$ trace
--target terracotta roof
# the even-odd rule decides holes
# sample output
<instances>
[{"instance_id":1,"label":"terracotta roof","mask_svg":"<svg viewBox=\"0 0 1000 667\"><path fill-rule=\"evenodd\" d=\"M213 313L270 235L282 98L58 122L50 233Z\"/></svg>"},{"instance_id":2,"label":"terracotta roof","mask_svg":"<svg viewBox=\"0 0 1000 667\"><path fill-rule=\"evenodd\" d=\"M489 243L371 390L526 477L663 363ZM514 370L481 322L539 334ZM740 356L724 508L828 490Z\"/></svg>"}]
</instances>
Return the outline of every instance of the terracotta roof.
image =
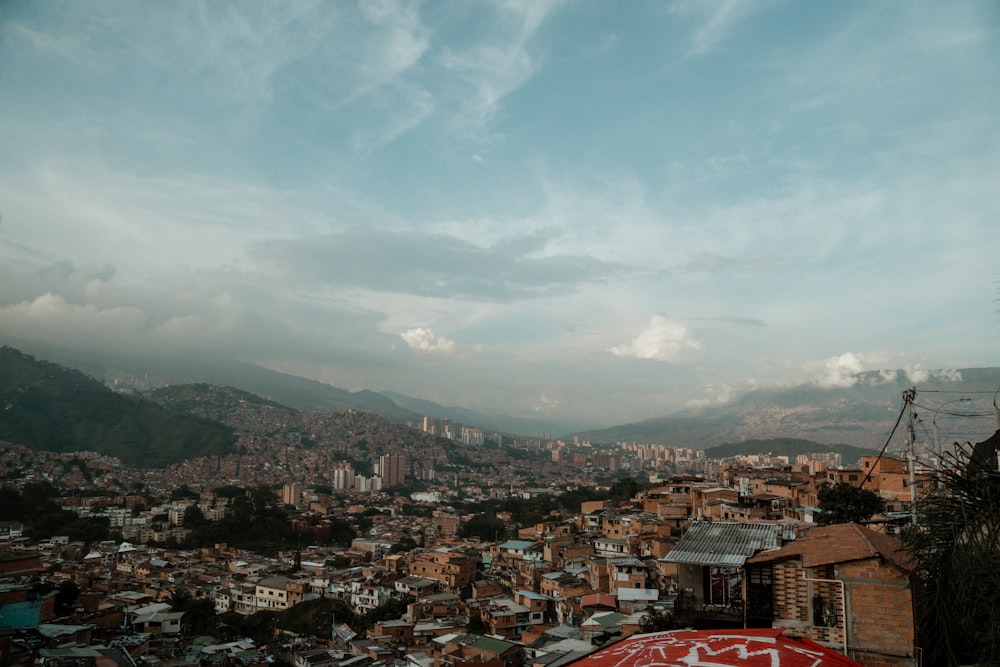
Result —
<instances>
[{"instance_id":1,"label":"terracotta roof","mask_svg":"<svg viewBox=\"0 0 1000 667\"><path fill-rule=\"evenodd\" d=\"M801 557L803 567L811 567L879 557L901 569L906 569L907 557L902 550L902 544L897 538L879 533L854 523L846 523L810 528L803 536L775 551L762 553L747 560L749 564L771 562L796 557Z\"/></svg>"},{"instance_id":2,"label":"terracotta roof","mask_svg":"<svg viewBox=\"0 0 1000 667\"><path fill-rule=\"evenodd\" d=\"M617 609L617 601L615 597L609 594L603 593L594 593L582 596L581 604L583 607L598 606L603 606L612 609Z\"/></svg>"},{"instance_id":3,"label":"terracotta roof","mask_svg":"<svg viewBox=\"0 0 1000 667\"><path fill-rule=\"evenodd\" d=\"M700 665L709 665L716 667L861 667L859 663L809 640L787 637L778 629L763 629L680 631L636 635L610 645L570 663L565 667L690 667Z\"/></svg>"}]
</instances>

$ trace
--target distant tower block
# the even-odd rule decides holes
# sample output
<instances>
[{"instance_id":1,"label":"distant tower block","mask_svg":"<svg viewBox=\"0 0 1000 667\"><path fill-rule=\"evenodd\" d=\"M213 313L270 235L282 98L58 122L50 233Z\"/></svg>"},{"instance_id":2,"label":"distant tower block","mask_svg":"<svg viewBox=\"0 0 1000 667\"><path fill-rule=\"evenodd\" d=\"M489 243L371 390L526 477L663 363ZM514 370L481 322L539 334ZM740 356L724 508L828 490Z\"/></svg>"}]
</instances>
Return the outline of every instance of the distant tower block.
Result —
<instances>
[{"instance_id":1,"label":"distant tower block","mask_svg":"<svg viewBox=\"0 0 1000 667\"><path fill-rule=\"evenodd\" d=\"M380 475L383 481L383 486L390 487L400 485L405 482L406 459L404 454L388 454L382 455L379 459L379 467Z\"/></svg>"}]
</instances>

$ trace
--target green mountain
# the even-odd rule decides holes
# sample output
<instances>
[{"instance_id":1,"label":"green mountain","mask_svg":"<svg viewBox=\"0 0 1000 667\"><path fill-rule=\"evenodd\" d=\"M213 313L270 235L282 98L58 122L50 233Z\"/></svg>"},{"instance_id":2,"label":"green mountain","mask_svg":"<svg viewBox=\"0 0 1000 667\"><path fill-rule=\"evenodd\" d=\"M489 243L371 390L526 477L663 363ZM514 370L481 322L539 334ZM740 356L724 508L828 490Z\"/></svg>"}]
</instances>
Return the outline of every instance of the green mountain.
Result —
<instances>
[{"instance_id":1,"label":"green mountain","mask_svg":"<svg viewBox=\"0 0 1000 667\"><path fill-rule=\"evenodd\" d=\"M0 347L0 440L23 445L34 449L60 452L93 451L120 458L123 462L148 467L160 467L192 457L231 452L235 435L223 425L166 408L136 396L119 394L83 373L35 358L10 347Z\"/></svg>"}]
</instances>

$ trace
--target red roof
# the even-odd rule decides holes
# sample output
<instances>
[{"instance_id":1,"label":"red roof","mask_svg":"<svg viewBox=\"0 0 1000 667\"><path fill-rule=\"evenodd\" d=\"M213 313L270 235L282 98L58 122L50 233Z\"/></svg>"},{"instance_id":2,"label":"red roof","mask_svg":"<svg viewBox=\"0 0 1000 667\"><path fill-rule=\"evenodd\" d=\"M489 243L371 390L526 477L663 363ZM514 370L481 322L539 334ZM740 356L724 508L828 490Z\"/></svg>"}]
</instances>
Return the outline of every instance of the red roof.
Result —
<instances>
[{"instance_id":1,"label":"red roof","mask_svg":"<svg viewBox=\"0 0 1000 667\"><path fill-rule=\"evenodd\" d=\"M780 629L761 629L680 631L635 635L569 663L564 667L819 667L862 667L859 663L809 640L785 636Z\"/></svg>"},{"instance_id":2,"label":"red roof","mask_svg":"<svg viewBox=\"0 0 1000 667\"><path fill-rule=\"evenodd\" d=\"M581 602L581 606L585 607L599 606L606 607L610 609L617 609L617 600L615 596L603 593L592 593L594 594L583 595Z\"/></svg>"},{"instance_id":3,"label":"red roof","mask_svg":"<svg viewBox=\"0 0 1000 667\"><path fill-rule=\"evenodd\" d=\"M846 523L811 528L802 536L777 550L761 553L749 559L748 563L772 562L798 556L802 558L802 566L807 568L879 557L901 569L906 569L908 559L898 538L878 533L866 527L851 523Z\"/></svg>"}]
</instances>

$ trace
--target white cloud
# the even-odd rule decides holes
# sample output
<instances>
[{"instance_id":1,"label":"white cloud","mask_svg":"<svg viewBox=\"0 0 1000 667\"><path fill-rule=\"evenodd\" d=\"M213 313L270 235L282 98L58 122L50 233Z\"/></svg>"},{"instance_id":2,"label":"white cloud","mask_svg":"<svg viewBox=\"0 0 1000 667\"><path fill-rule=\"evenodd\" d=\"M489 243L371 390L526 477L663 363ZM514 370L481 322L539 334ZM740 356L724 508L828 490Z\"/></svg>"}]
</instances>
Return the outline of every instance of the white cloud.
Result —
<instances>
[{"instance_id":1,"label":"white cloud","mask_svg":"<svg viewBox=\"0 0 1000 667\"><path fill-rule=\"evenodd\" d=\"M850 352L846 352L838 356L828 358L820 362L808 365L816 370L810 382L820 387L827 388L844 388L854 386L858 381L857 375L869 369L870 362L863 355Z\"/></svg>"},{"instance_id":2,"label":"white cloud","mask_svg":"<svg viewBox=\"0 0 1000 667\"><path fill-rule=\"evenodd\" d=\"M544 393L539 395L533 405L531 405L531 410L535 413L547 413L564 407L567 403L565 397L556 394L548 393Z\"/></svg>"},{"instance_id":3,"label":"white cloud","mask_svg":"<svg viewBox=\"0 0 1000 667\"><path fill-rule=\"evenodd\" d=\"M410 348L415 351L432 353L447 354L453 352L456 346L455 342L444 337L435 335L431 329L422 327L416 327L403 332L400 335Z\"/></svg>"},{"instance_id":4,"label":"white cloud","mask_svg":"<svg viewBox=\"0 0 1000 667\"><path fill-rule=\"evenodd\" d=\"M608 351L619 357L646 359L669 362L677 361L686 351L703 349L703 345L693 334L684 323L657 315L652 317L648 327L629 343L612 347Z\"/></svg>"},{"instance_id":5,"label":"white cloud","mask_svg":"<svg viewBox=\"0 0 1000 667\"><path fill-rule=\"evenodd\" d=\"M962 380L962 376L959 370L949 369L940 370L923 368L918 364L912 366L908 366L902 371L906 376L908 381L916 385L917 384L925 383L931 380L938 380L946 382L958 382Z\"/></svg>"},{"instance_id":6,"label":"white cloud","mask_svg":"<svg viewBox=\"0 0 1000 667\"><path fill-rule=\"evenodd\" d=\"M686 402L685 406L689 408L695 408L708 407L714 405L724 405L729 403L739 394L740 390L736 387L730 384L723 383L718 385L709 385L706 389L707 396L700 399L692 399ZM750 386L743 389L747 390Z\"/></svg>"}]
</instances>

